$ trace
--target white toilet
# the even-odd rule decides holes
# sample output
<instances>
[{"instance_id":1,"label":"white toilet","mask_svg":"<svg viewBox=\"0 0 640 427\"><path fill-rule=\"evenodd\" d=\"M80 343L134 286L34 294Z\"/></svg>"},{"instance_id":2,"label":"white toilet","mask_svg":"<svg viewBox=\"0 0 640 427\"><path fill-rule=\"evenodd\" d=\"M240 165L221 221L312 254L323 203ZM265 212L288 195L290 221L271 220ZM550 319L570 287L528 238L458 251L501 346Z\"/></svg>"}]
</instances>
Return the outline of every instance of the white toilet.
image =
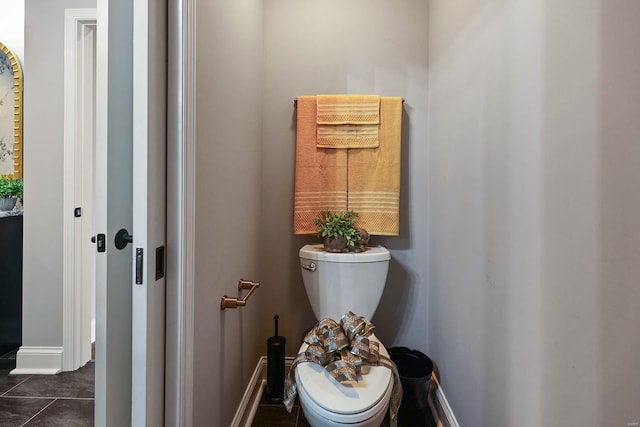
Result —
<instances>
[{"instance_id":1,"label":"white toilet","mask_svg":"<svg viewBox=\"0 0 640 427\"><path fill-rule=\"evenodd\" d=\"M303 246L299 252L301 268L306 292L317 320L329 317L339 322L343 314L349 311L371 320L380 300L385 285L390 257L389 251L382 247L373 247L362 253L331 253L324 251L321 244ZM356 383L343 385L331 377L325 368L315 363L300 363L295 372L299 399L306 418L312 427L365 426L377 427L381 425L387 412L393 384L393 376L388 368L380 366L364 367L369 371ZM380 342L380 353L388 357L388 352ZM308 344L303 344L297 353L304 352ZM377 340L374 334L369 339Z\"/></svg>"}]
</instances>

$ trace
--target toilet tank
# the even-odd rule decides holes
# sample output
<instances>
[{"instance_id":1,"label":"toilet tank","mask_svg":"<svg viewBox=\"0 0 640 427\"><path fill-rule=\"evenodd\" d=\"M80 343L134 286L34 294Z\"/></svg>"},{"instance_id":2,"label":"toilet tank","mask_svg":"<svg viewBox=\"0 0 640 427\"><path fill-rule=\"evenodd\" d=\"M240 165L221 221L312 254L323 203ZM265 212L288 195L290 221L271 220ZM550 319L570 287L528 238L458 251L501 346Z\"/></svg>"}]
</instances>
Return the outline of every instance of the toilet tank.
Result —
<instances>
[{"instance_id":1,"label":"toilet tank","mask_svg":"<svg viewBox=\"0 0 640 427\"><path fill-rule=\"evenodd\" d=\"M318 320L328 317L338 321L346 311L350 311L371 320L380 301L386 281L390 257L389 251L385 248L380 246L368 248L366 252L354 253L331 253L324 251L322 243L303 246L299 252L301 270L308 299Z\"/></svg>"}]
</instances>

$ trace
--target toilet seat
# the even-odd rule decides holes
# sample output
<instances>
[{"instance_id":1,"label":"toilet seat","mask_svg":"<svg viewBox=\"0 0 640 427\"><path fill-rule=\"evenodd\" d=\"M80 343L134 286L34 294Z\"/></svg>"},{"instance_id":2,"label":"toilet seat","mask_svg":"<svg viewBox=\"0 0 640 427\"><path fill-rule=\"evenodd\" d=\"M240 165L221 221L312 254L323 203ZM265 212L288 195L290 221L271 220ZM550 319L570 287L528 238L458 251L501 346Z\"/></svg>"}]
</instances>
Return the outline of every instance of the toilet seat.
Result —
<instances>
[{"instance_id":1,"label":"toilet seat","mask_svg":"<svg viewBox=\"0 0 640 427\"><path fill-rule=\"evenodd\" d=\"M381 412L385 412L389 401L393 386L392 372L387 368L382 366L367 366L362 368L370 370L365 374L361 376L357 383L342 384L335 380L325 368L315 363L306 362L298 364L295 374L301 400L317 414L328 420L338 423L353 424L366 420ZM382 344L380 344L380 353L388 357L388 353ZM298 352L304 352L308 344L303 344ZM374 335L370 338L377 340Z\"/></svg>"}]
</instances>

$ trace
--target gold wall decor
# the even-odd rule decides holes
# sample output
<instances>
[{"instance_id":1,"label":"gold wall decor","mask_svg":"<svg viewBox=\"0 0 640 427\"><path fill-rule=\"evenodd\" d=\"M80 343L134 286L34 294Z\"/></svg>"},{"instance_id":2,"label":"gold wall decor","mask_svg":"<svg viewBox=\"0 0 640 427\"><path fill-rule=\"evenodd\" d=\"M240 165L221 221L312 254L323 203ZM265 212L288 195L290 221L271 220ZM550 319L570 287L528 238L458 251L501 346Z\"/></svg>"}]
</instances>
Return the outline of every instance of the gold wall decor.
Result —
<instances>
[{"instance_id":1,"label":"gold wall decor","mask_svg":"<svg viewBox=\"0 0 640 427\"><path fill-rule=\"evenodd\" d=\"M4 44L0 43L0 175L12 175L16 178L22 178L23 145L22 130L23 76L21 67L15 55Z\"/></svg>"}]
</instances>

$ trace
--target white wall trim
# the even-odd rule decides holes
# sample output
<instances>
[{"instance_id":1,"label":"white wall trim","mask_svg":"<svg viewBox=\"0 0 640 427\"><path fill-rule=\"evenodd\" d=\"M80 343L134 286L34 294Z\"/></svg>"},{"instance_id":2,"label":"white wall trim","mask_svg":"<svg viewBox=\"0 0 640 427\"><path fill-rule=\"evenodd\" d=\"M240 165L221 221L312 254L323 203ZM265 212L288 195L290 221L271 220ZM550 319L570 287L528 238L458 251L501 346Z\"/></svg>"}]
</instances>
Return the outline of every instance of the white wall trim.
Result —
<instances>
[{"instance_id":1,"label":"white wall trim","mask_svg":"<svg viewBox=\"0 0 640 427\"><path fill-rule=\"evenodd\" d=\"M79 150L79 141L77 129L81 124L78 119L77 98L82 76L78 72L79 51L82 41L78 40L78 35L85 25L96 26L96 8L83 8L83 9L65 9L64 70L64 148L63 245L63 347L62 370L67 371L75 370L84 364L87 356L82 353L82 325L89 327L91 319L84 319L82 307L85 302L82 295L86 294L80 279L82 275L82 265L76 261L78 238L83 236L77 236L73 211L77 204L76 196L77 181L82 179L81 172L77 170L76 154Z\"/></svg>"},{"instance_id":2,"label":"white wall trim","mask_svg":"<svg viewBox=\"0 0 640 427\"><path fill-rule=\"evenodd\" d=\"M185 396L185 403L189 405L189 411L184 418L185 426L191 426L191 422L193 406L193 367L194 346L195 280L196 202L196 44L196 7L195 0L187 0L185 7L186 26L184 30L185 35L184 88L185 92L184 145L184 193L185 209L184 213L185 223L185 280L184 321L185 325L183 335L185 345L184 349L190 357L185 361L184 370L186 375L183 381L183 388Z\"/></svg>"},{"instance_id":3,"label":"white wall trim","mask_svg":"<svg viewBox=\"0 0 640 427\"><path fill-rule=\"evenodd\" d=\"M231 427L250 426L253 420L257 406L261 398L266 382L264 372L266 372L267 358L263 355L259 360L247 386L243 396L231 424ZM247 413L247 409L249 409L249 413Z\"/></svg>"},{"instance_id":4,"label":"white wall trim","mask_svg":"<svg viewBox=\"0 0 640 427\"><path fill-rule=\"evenodd\" d=\"M249 427L251 426L267 383L266 379L267 365L267 356L262 356L259 360L246 388L242 399L231 423L231 427ZM291 366L294 359L293 357L285 357L285 366L287 369Z\"/></svg>"},{"instance_id":5,"label":"white wall trim","mask_svg":"<svg viewBox=\"0 0 640 427\"><path fill-rule=\"evenodd\" d=\"M184 228L184 264L184 279L182 313L183 322L182 341L182 349L184 357L181 369L183 373L181 387L183 398L183 414L182 418L183 426L191 426L193 415L194 339L195 287L195 244L196 180L196 160L195 156L196 134L196 22L195 16L196 10L195 0L186 0L185 4L183 36L184 62L183 74L184 118L183 166Z\"/></svg>"},{"instance_id":6,"label":"white wall trim","mask_svg":"<svg viewBox=\"0 0 640 427\"><path fill-rule=\"evenodd\" d=\"M169 57L177 59L169 62L168 77L168 113L167 214L167 244L173 254L167 261L167 282L169 290L167 296L167 342L166 351L165 422L166 426L187 427L193 425L194 341L195 237L195 115L196 108L195 81L195 0L169 0Z\"/></svg>"},{"instance_id":7,"label":"white wall trim","mask_svg":"<svg viewBox=\"0 0 640 427\"><path fill-rule=\"evenodd\" d=\"M431 378L434 381L435 387L434 401L429 400L430 406L433 405L431 408L433 415L438 427L459 427L459 424L447 400L443 390L440 384L435 376Z\"/></svg>"},{"instance_id":8,"label":"white wall trim","mask_svg":"<svg viewBox=\"0 0 640 427\"><path fill-rule=\"evenodd\" d=\"M11 371L9 375L38 374L56 374L62 371L62 361L63 347L41 347L21 346L17 353L16 362L16 368Z\"/></svg>"}]
</instances>

